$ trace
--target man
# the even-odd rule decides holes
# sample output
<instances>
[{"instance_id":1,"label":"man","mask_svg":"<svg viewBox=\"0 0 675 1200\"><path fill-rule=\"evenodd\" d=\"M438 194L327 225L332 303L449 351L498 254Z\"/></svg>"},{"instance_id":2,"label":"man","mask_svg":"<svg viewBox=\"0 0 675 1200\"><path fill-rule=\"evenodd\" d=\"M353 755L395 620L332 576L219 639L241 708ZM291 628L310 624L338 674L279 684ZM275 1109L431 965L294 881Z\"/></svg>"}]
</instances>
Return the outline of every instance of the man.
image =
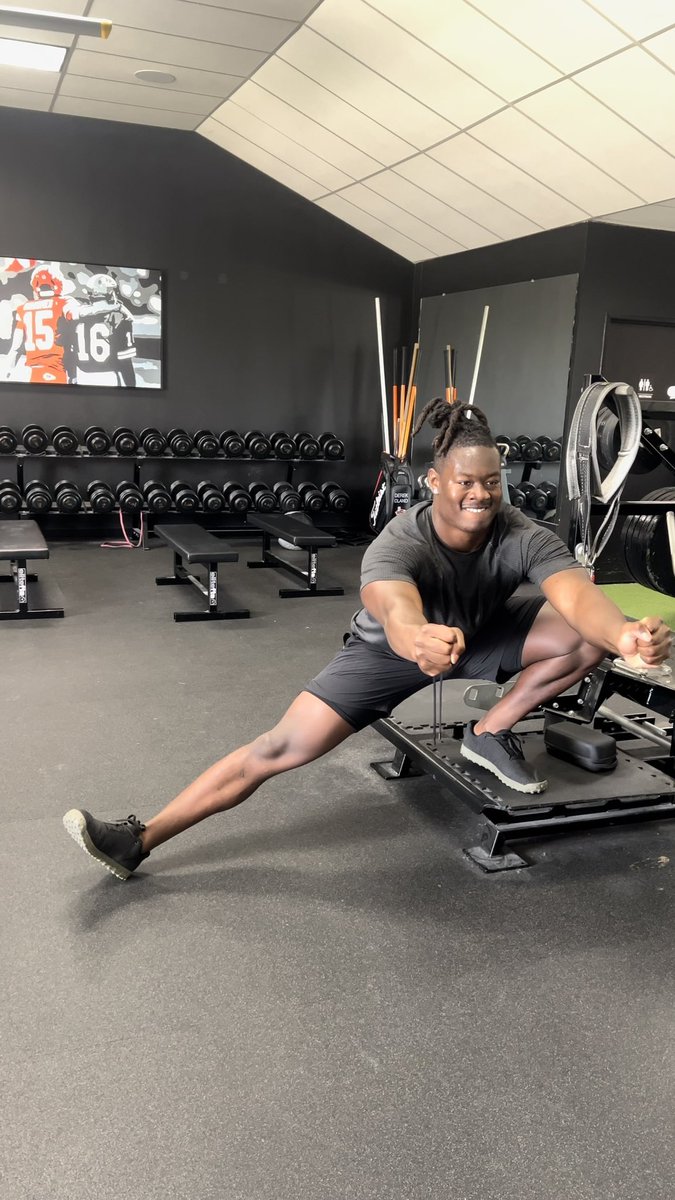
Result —
<instances>
[{"instance_id":1,"label":"man","mask_svg":"<svg viewBox=\"0 0 675 1200\"><path fill-rule=\"evenodd\" d=\"M116 823L99 821L84 810L73 809L64 816L65 828L84 849L119 878L126 879L153 848L210 815L241 803L269 778L316 759L397 706L436 675L504 681L519 672L515 687L464 734L462 753L520 792L539 792L546 786L525 760L513 726L530 711L575 684L608 653L629 658L638 654L642 665L657 666L669 655L671 632L657 616L630 622L592 582L558 537L502 503L500 457L484 416L478 409L437 400L425 408L416 428L427 418L441 431L434 440L435 461L428 477L434 498L393 519L365 552L362 570L362 609L353 617L351 634L332 662L306 686L274 728L213 765L144 826L135 816ZM525 580L538 585L543 594L530 598L513 594Z\"/></svg>"},{"instance_id":2,"label":"man","mask_svg":"<svg viewBox=\"0 0 675 1200\"><path fill-rule=\"evenodd\" d=\"M73 382L89 385L135 387L136 383L133 361L136 356L132 314L120 300L117 280L107 272L92 275L84 289L89 300L81 305L71 333L66 356Z\"/></svg>"},{"instance_id":3,"label":"man","mask_svg":"<svg viewBox=\"0 0 675 1200\"><path fill-rule=\"evenodd\" d=\"M23 302L16 308L14 334L6 362L6 379L13 379L19 353L23 349L28 383L68 383L69 379L64 361L64 333L68 324L76 318L78 310L76 302L71 296L63 296L64 279L55 271L45 267L37 267L30 276L34 299Z\"/></svg>"}]
</instances>

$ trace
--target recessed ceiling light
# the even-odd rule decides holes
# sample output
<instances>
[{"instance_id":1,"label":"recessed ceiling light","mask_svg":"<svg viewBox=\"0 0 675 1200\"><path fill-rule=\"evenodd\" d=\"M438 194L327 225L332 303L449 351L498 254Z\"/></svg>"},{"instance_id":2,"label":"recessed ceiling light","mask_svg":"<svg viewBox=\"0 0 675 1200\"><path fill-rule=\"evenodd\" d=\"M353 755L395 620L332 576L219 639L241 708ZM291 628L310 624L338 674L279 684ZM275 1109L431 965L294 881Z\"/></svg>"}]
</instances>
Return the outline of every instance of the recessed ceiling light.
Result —
<instances>
[{"instance_id":1,"label":"recessed ceiling light","mask_svg":"<svg viewBox=\"0 0 675 1200\"><path fill-rule=\"evenodd\" d=\"M0 63L8 66L54 72L58 72L62 67L66 53L66 48L62 47L9 39L0 38Z\"/></svg>"},{"instance_id":2,"label":"recessed ceiling light","mask_svg":"<svg viewBox=\"0 0 675 1200\"><path fill-rule=\"evenodd\" d=\"M176 82L176 76L168 72L146 69L135 71L135 78L142 82L167 85Z\"/></svg>"}]
</instances>

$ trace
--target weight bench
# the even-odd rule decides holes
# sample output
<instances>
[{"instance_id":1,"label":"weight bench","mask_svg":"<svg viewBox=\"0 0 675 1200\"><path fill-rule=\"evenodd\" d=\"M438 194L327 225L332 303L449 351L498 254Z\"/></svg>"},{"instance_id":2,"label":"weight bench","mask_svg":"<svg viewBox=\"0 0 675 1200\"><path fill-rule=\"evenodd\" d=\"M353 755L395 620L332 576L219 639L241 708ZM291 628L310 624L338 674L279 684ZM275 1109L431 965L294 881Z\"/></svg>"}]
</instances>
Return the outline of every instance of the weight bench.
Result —
<instances>
[{"instance_id":1,"label":"weight bench","mask_svg":"<svg viewBox=\"0 0 675 1200\"><path fill-rule=\"evenodd\" d=\"M156 577L157 586L190 584L196 588L208 599L207 609L174 612L174 621L190 621L236 619L249 618L250 612L246 609L227 611L218 608L218 565L224 562L238 562L239 556L230 545L196 524L155 525L154 533L174 551L174 575ZM206 566L208 570L208 586L185 568L185 564Z\"/></svg>"},{"instance_id":2,"label":"weight bench","mask_svg":"<svg viewBox=\"0 0 675 1200\"><path fill-rule=\"evenodd\" d=\"M10 561L11 574L0 576L0 582L15 583L17 595L17 608L12 610L0 610L0 620L60 618L64 616L63 608L56 607L30 608L28 601L28 582L37 582L38 576L27 571L27 561L34 559L45 559L49 557L49 550L41 531L34 520L17 521L3 520L0 524L0 561Z\"/></svg>"},{"instance_id":3,"label":"weight bench","mask_svg":"<svg viewBox=\"0 0 675 1200\"><path fill-rule=\"evenodd\" d=\"M344 595L343 587L318 588L318 552L320 548L331 548L337 545L336 539L330 534L319 530L306 520L299 520L294 515L272 514L248 512L248 525L258 529L262 535L262 559L258 561L248 561L249 568L273 568L284 571L307 582L304 588L279 588L280 598L287 598L316 595L323 596ZM272 552L270 546L272 537L286 541L299 548L307 550L307 569L303 570Z\"/></svg>"}]
</instances>

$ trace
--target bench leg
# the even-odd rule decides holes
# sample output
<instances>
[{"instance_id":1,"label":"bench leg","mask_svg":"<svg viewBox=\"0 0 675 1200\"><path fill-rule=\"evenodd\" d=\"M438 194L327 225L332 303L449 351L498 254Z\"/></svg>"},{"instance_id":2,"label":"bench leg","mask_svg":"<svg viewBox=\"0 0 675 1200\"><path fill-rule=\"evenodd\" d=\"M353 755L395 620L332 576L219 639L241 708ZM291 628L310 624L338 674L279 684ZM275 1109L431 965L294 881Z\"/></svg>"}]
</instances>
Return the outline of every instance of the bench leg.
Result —
<instances>
[{"instance_id":1,"label":"bench leg","mask_svg":"<svg viewBox=\"0 0 675 1200\"><path fill-rule=\"evenodd\" d=\"M262 560L248 562L248 568L272 568L283 571L304 581L307 585L302 588L280 588L278 593L281 598L293 598L307 596L335 596L344 594L344 589L340 587L324 588L318 587L318 550L314 547L309 547L307 553L307 567L305 571L270 551L270 537L269 533L263 533Z\"/></svg>"},{"instance_id":2,"label":"bench leg","mask_svg":"<svg viewBox=\"0 0 675 1200\"><path fill-rule=\"evenodd\" d=\"M250 610L244 609L227 611L218 608L218 562L208 562L208 585L185 569L178 553L174 550L174 575L156 578L156 585L185 584L194 586L207 600L207 608L199 610L179 611L174 612L173 617L176 622L189 622L209 620L243 619L250 618Z\"/></svg>"},{"instance_id":3,"label":"bench leg","mask_svg":"<svg viewBox=\"0 0 675 1200\"><path fill-rule=\"evenodd\" d=\"M11 563L12 575L0 577L0 582L12 582L16 585L17 601L17 608L13 610L0 610L0 621L5 620L61 618L65 615L63 608L30 608L28 601L28 582L37 581L37 575L27 572L26 558L16 560Z\"/></svg>"}]
</instances>

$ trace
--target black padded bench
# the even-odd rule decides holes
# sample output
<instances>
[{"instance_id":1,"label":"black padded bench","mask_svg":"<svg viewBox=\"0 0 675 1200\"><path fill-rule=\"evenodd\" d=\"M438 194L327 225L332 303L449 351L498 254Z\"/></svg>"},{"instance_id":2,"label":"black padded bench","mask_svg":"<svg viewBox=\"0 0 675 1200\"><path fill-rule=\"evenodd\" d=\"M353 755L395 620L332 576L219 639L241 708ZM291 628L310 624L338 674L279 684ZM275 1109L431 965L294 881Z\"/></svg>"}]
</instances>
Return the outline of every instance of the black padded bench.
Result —
<instances>
[{"instance_id":1,"label":"black padded bench","mask_svg":"<svg viewBox=\"0 0 675 1200\"><path fill-rule=\"evenodd\" d=\"M268 514L257 512L249 512L247 520L248 525L259 530L262 535L262 559L258 561L248 561L249 568L277 568L305 581L307 586L300 588L279 588L279 597L286 598L315 595L324 596L344 595L343 587L318 588L318 549L335 547L337 543L333 536L316 528L307 519L299 520L294 515ZM283 540L307 552L307 569L303 570L272 552L270 546L272 537Z\"/></svg>"},{"instance_id":2,"label":"black padded bench","mask_svg":"<svg viewBox=\"0 0 675 1200\"><path fill-rule=\"evenodd\" d=\"M230 545L196 524L155 525L154 533L174 551L174 575L156 577L156 585L179 585L190 584L197 588L207 599L207 608L194 611L178 611L173 613L175 621L219 620L249 618L250 612L246 609L224 611L218 607L218 565L224 562L238 562L239 556ZM208 570L208 585L185 569L185 564L206 566Z\"/></svg>"},{"instance_id":3,"label":"black padded bench","mask_svg":"<svg viewBox=\"0 0 675 1200\"><path fill-rule=\"evenodd\" d=\"M9 582L15 584L17 596L17 608L10 610L0 610L0 620L59 618L64 616L64 608L56 607L30 608L28 600L28 583L37 581L37 575L27 572L27 560L49 558L49 550L41 531L34 520L17 521L3 520L0 524L0 561L10 561L11 575L0 575L0 582Z\"/></svg>"}]
</instances>

